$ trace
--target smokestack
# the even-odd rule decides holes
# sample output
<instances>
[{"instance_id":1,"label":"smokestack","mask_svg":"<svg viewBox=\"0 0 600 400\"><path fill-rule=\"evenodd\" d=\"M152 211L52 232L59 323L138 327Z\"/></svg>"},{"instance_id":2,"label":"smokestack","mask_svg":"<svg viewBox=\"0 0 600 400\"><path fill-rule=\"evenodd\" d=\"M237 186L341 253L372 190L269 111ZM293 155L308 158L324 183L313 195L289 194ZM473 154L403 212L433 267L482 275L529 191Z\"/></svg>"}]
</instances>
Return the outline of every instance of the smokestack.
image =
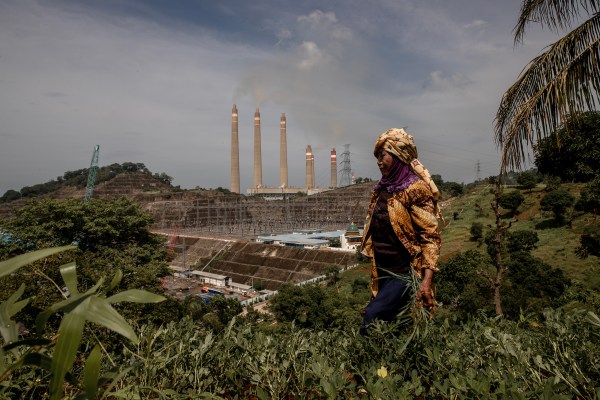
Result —
<instances>
[{"instance_id":1,"label":"smokestack","mask_svg":"<svg viewBox=\"0 0 600 400\"><path fill-rule=\"evenodd\" d=\"M306 186L307 190L313 189L314 187L314 178L313 159L312 150L310 145L308 145L306 151Z\"/></svg>"},{"instance_id":2,"label":"smokestack","mask_svg":"<svg viewBox=\"0 0 600 400\"><path fill-rule=\"evenodd\" d=\"M254 115L254 182L254 188L262 187L262 170L261 147L261 137L260 118L260 114L258 106Z\"/></svg>"},{"instance_id":3,"label":"smokestack","mask_svg":"<svg viewBox=\"0 0 600 400\"><path fill-rule=\"evenodd\" d=\"M286 118L285 113L282 113L280 120L280 187L284 188L288 188L288 176L287 153L286 125Z\"/></svg>"},{"instance_id":4,"label":"smokestack","mask_svg":"<svg viewBox=\"0 0 600 400\"><path fill-rule=\"evenodd\" d=\"M331 165L331 176L330 185L333 189L337 187L337 157L335 148L334 147L331 151L330 161Z\"/></svg>"},{"instance_id":5,"label":"smokestack","mask_svg":"<svg viewBox=\"0 0 600 400\"><path fill-rule=\"evenodd\" d=\"M240 180L239 157L238 127L238 113L236 105L234 103L232 110L232 117L231 140L231 170L230 191L236 193L240 193Z\"/></svg>"},{"instance_id":6,"label":"smokestack","mask_svg":"<svg viewBox=\"0 0 600 400\"><path fill-rule=\"evenodd\" d=\"M315 172L314 157L314 153L312 153L311 156L311 165L312 183L312 187L313 189L316 188L315 179Z\"/></svg>"}]
</instances>

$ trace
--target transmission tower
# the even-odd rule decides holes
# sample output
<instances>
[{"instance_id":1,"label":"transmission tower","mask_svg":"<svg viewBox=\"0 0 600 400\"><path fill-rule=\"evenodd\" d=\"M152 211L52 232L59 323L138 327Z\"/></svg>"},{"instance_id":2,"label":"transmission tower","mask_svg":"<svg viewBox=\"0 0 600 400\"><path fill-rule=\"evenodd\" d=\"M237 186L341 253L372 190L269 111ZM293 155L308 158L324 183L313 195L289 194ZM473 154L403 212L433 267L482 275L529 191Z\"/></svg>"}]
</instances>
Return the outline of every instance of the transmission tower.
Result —
<instances>
[{"instance_id":1,"label":"transmission tower","mask_svg":"<svg viewBox=\"0 0 600 400\"><path fill-rule=\"evenodd\" d=\"M86 203L91 199L95 182L98 165L99 151L99 145L96 145L95 147L90 165L84 201Z\"/></svg>"},{"instance_id":2,"label":"transmission tower","mask_svg":"<svg viewBox=\"0 0 600 400\"><path fill-rule=\"evenodd\" d=\"M481 179L481 175L480 160L477 160L476 173L476 180L478 183Z\"/></svg>"},{"instance_id":3,"label":"transmission tower","mask_svg":"<svg viewBox=\"0 0 600 400\"><path fill-rule=\"evenodd\" d=\"M347 186L352 184L352 174L350 158L350 149L349 151L350 144L344 144L345 149L342 154L341 169L340 187Z\"/></svg>"}]
</instances>

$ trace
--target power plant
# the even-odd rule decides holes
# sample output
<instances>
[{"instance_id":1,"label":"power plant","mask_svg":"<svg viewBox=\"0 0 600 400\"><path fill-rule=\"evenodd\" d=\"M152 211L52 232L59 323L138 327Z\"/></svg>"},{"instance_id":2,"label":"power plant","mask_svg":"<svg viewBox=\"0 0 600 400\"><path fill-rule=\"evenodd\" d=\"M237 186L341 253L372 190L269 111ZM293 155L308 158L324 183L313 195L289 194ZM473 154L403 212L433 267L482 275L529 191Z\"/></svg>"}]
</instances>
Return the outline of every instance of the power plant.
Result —
<instances>
[{"instance_id":1,"label":"power plant","mask_svg":"<svg viewBox=\"0 0 600 400\"><path fill-rule=\"evenodd\" d=\"M255 195L271 199L278 199L296 196L299 192L309 195L329 190L337 186L337 161L335 148L331 150L330 166L331 170L330 188L317 188L315 181L315 169L314 156L311 146L307 144L306 153L306 187L290 187L288 180L287 137L287 120L284 112L280 116L280 162L279 187L270 187L263 184L262 175L261 132L261 120L260 111L257 106L254 116L254 164L253 185L245 191L249 195ZM230 191L241 194L239 155L238 120L238 112L237 107L234 103L232 110L231 149L231 174Z\"/></svg>"}]
</instances>

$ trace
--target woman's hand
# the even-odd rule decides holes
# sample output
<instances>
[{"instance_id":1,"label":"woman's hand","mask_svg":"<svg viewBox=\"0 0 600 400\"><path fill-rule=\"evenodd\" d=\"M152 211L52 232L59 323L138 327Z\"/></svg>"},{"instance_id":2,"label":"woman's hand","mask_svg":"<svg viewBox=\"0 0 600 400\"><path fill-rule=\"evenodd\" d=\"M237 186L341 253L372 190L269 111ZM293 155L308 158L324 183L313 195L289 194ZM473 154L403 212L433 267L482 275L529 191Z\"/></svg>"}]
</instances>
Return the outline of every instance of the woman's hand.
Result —
<instances>
[{"instance_id":1,"label":"woman's hand","mask_svg":"<svg viewBox=\"0 0 600 400\"><path fill-rule=\"evenodd\" d=\"M427 309L430 309L434 306L435 302L433 295L432 285L433 271L429 269L425 269L423 278L420 285L417 295L417 301L421 301L423 306Z\"/></svg>"}]
</instances>

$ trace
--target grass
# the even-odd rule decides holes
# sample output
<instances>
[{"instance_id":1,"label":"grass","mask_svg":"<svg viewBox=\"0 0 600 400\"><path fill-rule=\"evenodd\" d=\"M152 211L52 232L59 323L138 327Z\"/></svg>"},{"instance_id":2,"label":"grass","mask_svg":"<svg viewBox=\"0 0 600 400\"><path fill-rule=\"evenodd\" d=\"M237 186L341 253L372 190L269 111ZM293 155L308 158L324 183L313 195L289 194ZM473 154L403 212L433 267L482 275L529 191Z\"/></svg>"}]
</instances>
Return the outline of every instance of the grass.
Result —
<instances>
[{"instance_id":1,"label":"grass","mask_svg":"<svg viewBox=\"0 0 600 400\"><path fill-rule=\"evenodd\" d=\"M551 213L540 210L539 202L545 193L543 185L539 185L530 191L522 191L526 201L518 208L519 214L512 218L513 222L510 231L521 230L536 230L539 240L537 248L531 253L553 267L562 269L572 279L578 281L588 288L595 288L600 287L600 277L599 273L600 262L597 257L591 256L585 259L579 258L575 253L583 229L587 225L600 223L600 217L589 214L572 213L571 226L566 225L555 228L552 222L553 217ZM494 223L494 216L490 205L493 200L493 185L481 184L460 198L452 199L442 206L446 223L442 230L442 239L441 260L445 261L455 254L469 250L477 250L485 252L485 244L478 248L478 243L470 240L470 230L472 223L479 222L483 224L486 232ZM578 198L583 184L563 184L562 187ZM517 188L509 186L504 191L518 190ZM454 212L458 212L458 219L453 219ZM481 207L481 211L477 209L477 204ZM541 226L546 229L535 229Z\"/></svg>"}]
</instances>

